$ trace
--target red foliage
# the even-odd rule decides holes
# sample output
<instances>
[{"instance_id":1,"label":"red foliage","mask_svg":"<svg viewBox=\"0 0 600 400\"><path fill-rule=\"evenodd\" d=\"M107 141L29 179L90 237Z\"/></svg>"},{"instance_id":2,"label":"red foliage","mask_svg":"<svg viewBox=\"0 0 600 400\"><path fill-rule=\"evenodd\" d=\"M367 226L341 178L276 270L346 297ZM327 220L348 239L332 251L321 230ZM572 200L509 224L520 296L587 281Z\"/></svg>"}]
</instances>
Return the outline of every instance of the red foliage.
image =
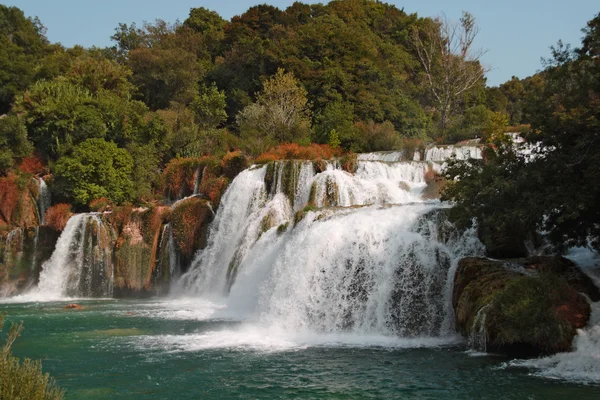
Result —
<instances>
[{"instance_id":1,"label":"red foliage","mask_svg":"<svg viewBox=\"0 0 600 400\"><path fill-rule=\"evenodd\" d=\"M90 202L89 205L90 210L96 212L103 212L109 210L112 206L110 200L104 197L100 197L102 198L95 199Z\"/></svg>"},{"instance_id":2,"label":"red foliage","mask_svg":"<svg viewBox=\"0 0 600 400\"><path fill-rule=\"evenodd\" d=\"M30 157L24 157L21 161L20 165L18 167L19 170L25 173L36 175L36 174L40 174L44 172L45 168L43 164L40 159L36 156L32 156Z\"/></svg>"},{"instance_id":3,"label":"red foliage","mask_svg":"<svg viewBox=\"0 0 600 400\"><path fill-rule=\"evenodd\" d=\"M257 163L264 163L279 160L289 160L293 159L308 160L330 159L335 157L339 157L343 152L339 149L334 149L326 144L317 144L313 143L308 146L302 146L295 143L284 143L260 155L256 160Z\"/></svg>"},{"instance_id":4,"label":"red foliage","mask_svg":"<svg viewBox=\"0 0 600 400\"><path fill-rule=\"evenodd\" d=\"M62 231L65 227L69 219L73 214L71 204L60 203L50 207L46 212L45 219L47 225L53 228L58 231Z\"/></svg>"},{"instance_id":5,"label":"red foliage","mask_svg":"<svg viewBox=\"0 0 600 400\"><path fill-rule=\"evenodd\" d=\"M221 197L225 191L230 181L225 177L221 177L209 176L204 178L201 185L201 190L204 194L211 202L216 209L220 202Z\"/></svg>"},{"instance_id":6,"label":"red foliage","mask_svg":"<svg viewBox=\"0 0 600 400\"><path fill-rule=\"evenodd\" d=\"M197 170L201 173L204 167L211 166L217 166L219 161L214 158L215 157L206 156L199 158L179 158L171 160L166 166L163 174L165 185L165 189L169 190L171 197L176 197L182 190L184 195L191 194L195 185L195 179Z\"/></svg>"},{"instance_id":7,"label":"red foliage","mask_svg":"<svg viewBox=\"0 0 600 400\"><path fill-rule=\"evenodd\" d=\"M221 162L221 168L224 174L227 178L232 179L236 176L247 167L247 161L245 156L239 151L234 151L232 152L228 152L223 158Z\"/></svg>"},{"instance_id":8,"label":"red foliage","mask_svg":"<svg viewBox=\"0 0 600 400\"><path fill-rule=\"evenodd\" d=\"M124 226L130 222L133 211L133 206L123 206L115 207L111 213L109 218L114 227L120 232L122 231Z\"/></svg>"},{"instance_id":9,"label":"red foliage","mask_svg":"<svg viewBox=\"0 0 600 400\"><path fill-rule=\"evenodd\" d=\"M188 258L192 256L198 247L202 247L206 238L206 229L209 223L212 219L212 212L205 200L201 200L197 198L191 198L179 204L173 211L171 217L171 224L173 231L173 237L177 246L183 255Z\"/></svg>"},{"instance_id":10,"label":"red foliage","mask_svg":"<svg viewBox=\"0 0 600 400\"><path fill-rule=\"evenodd\" d=\"M12 219L13 213L17 206L21 194L18 184L18 177L13 173L9 173L8 176L0 178L0 212L3 218L6 222L10 223Z\"/></svg>"}]
</instances>

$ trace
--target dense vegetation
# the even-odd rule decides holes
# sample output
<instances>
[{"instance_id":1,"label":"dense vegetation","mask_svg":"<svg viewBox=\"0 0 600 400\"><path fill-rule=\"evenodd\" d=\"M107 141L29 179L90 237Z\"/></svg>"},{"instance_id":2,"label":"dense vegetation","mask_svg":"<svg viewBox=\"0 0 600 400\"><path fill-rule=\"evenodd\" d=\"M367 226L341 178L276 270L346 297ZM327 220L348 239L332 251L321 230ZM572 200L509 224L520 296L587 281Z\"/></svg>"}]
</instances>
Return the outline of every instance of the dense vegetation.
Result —
<instances>
[{"instance_id":1,"label":"dense vegetation","mask_svg":"<svg viewBox=\"0 0 600 400\"><path fill-rule=\"evenodd\" d=\"M600 148L600 13L583 29L584 35L581 47L574 50L560 43L553 49L553 58L547 61L547 68L536 76L521 82L513 79L495 91L499 97L495 101L497 106L503 105L513 118L522 118L532 125L526 137L531 148L531 156L519 152L508 138L500 134L494 135L486 151L485 162L456 163L446 172L449 179L460 178L448 186L445 197L458 202L453 211L458 219L465 222L476 216L482 230L491 242L522 243L524 239L535 237L538 231L544 232L547 239L560 250L573 246L587 246L600 250Z\"/></svg>"},{"instance_id":2,"label":"dense vegetation","mask_svg":"<svg viewBox=\"0 0 600 400\"><path fill-rule=\"evenodd\" d=\"M193 8L185 21L170 23L160 20L140 26L120 23L112 36L115 45L109 48L67 48L47 41L42 23L37 18L27 18L19 8L0 6L0 186L24 188L30 175L49 175L54 202L63 204L61 222L71 203L75 211L88 209L98 199L107 204L155 204L174 193L168 180L179 167L209 157L213 166L242 155L263 161L300 154L312 159L349 152L389 150L424 142L447 143L480 136L488 143L485 161L453 165L446 176L461 179L448 186L444 197L456 201L455 218L466 223L476 216L489 246L508 247L542 230L548 232L552 241L562 247L589 243L599 249L598 135L599 89L600 82L598 17L589 22L581 48L573 50L559 44L545 71L523 80L514 78L496 88L486 87L480 52L471 48L478 27L468 12L457 22L419 17L382 2L367 0L340 0L311 5L297 2L283 11L270 5L255 6L228 21L206 8ZM503 134L519 127L531 145L538 144L535 157L521 157ZM210 191L216 200L233 175L211 176ZM16 204L19 195L3 195ZM189 184L196 170L187 171Z\"/></svg>"},{"instance_id":3,"label":"dense vegetation","mask_svg":"<svg viewBox=\"0 0 600 400\"><path fill-rule=\"evenodd\" d=\"M165 186L160 174L172 159L220 156L237 149L252 158L285 142L305 146L315 142L353 152L398 149L406 140L451 141L480 134L493 114L488 108L483 67L471 54L450 46L444 52L428 53L428 65L421 56L429 45L445 40L449 27L467 36L458 35L450 42L454 46L476 34L474 21L468 13L459 24L419 17L382 2L366 0L342 0L312 5L296 2L284 11L269 5L255 6L228 22L205 8L193 8L185 21L170 23L160 20L140 26L119 23L112 37L115 44L109 48L67 48L47 41L43 24L37 18L27 18L19 8L0 6L0 115L0 175L21 174L23 157L34 156L41 161L41 167L29 173L52 174L54 199L85 210L95 198L105 198L114 203L144 203L159 200ZM469 83L459 93L440 84L449 76L457 77L467 71L471 74ZM438 99L441 89L445 94L443 107Z\"/></svg>"}]
</instances>

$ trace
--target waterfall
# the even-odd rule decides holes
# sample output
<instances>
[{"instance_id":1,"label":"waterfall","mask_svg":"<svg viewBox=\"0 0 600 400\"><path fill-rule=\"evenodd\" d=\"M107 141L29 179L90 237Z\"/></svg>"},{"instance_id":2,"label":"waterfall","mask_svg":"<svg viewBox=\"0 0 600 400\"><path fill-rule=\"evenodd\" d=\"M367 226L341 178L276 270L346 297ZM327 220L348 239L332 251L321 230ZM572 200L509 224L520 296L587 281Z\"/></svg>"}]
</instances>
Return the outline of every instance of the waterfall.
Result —
<instances>
[{"instance_id":1,"label":"waterfall","mask_svg":"<svg viewBox=\"0 0 600 400\"><path fill-rule=\"evenodd\" d=\"M16 228L9 232L6 238L4 250L3 261L6 266L11 267L21 262L23 255L24 240L25 230L22 228Z\"/></svg>"},{"instance_id":2,"label":"waterfall","mask_svg":"<svg viewBox=\"0 0 600 400\"><path fill-rule=\"evenodd\" d=\"M38 205L40 220L40 225L45 224L45 216L46 210L50 207L51 203L51 195L46 183L43 178L39 177L38 180L39 188Z\"/></svg>"},{"instance_id":3,"label":"waterfall","mask_svg":"<svg viewBox=\"0 0 600 400\"><path fill-rule=\"evenodd\" d=\"M435 146L427 148L425 154L425 160L435 162L443 162L454 156L457 160L478 159L482 159L482 147L473 145L469 146L454 146L450 145L448 146Z\"/></svg>"},{"instance_id":4,"label":"waterfall","mask_svg":"<svg viewBox=\"0 0 600 400\"><path fill-rule=\"evenodd\" d=\"M59 238L51 258L42 265L37 293L43 297L55 298L68 297L111 297L113 290L113 280L112 241L113 235L99 213L77 214L70 218L64 230Z\"/></svg>"},{"instance_id":5,"label":"waterfall","mask_svg":"<svg viewBox=\"0 0 600 400\"><path fill-rule=\"evenodd\" d=\"M210 232L208 246L197 253L191 267L177 283L175 293L224 300L231 313L273 327L296 332L303 331L327 333L346 332L414 337L437 337L451 334L453 326L451 298L453 276L459 259L465 256L483 254L483 248L473 229L459 234L443 217L447 204L422 200L426 173L432 169L432 163L415 161L399 162L381 161L382 155L360 156L356 172L351 174L341 169L339 163L329 162L317 170L310 161L283 161L248 169L236 177L224 195ZM399 155L385 155L397 160Z\"/></svg>"}]
</instances>

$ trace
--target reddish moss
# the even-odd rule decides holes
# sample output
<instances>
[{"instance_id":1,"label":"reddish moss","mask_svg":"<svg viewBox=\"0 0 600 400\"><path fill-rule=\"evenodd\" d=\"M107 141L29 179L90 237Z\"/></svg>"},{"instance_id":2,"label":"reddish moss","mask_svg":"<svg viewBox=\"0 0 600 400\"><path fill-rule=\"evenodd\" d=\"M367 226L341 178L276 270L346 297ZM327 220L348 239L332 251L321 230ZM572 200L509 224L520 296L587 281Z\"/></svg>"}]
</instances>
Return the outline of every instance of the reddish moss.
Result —
<instances>
[{"instance_id":1,"label":"reddish moss","mask_svg":"<svg viewBox=\"0 0 600 400\"><path fill-rule=\"evenodd\" d=\"M49 208L46 212L45 219L46 225L58 231L62 231L66 225L68 220L73 214L71 204L59 203Z\"/></svg>"},{"instance_id":2,"label":"reddish moss","mask_svg":"<svg viewBox=\"0 0 600 400\"><path fill-rule=\"evenodd\" d=\"M227 178L232 179L236 176L247 167L247 160L245 156L239 151L235 151L233 152L228 152L223 158L221 162L221 168L224 174Z\"/></svg>"},{"instance_id":3,"label":"reddish moss","mask_svg":"<svg viewBox=\"0 0 600 400\"><path fill-rule=\"evenodd\" d=\"M130 222L132 216L133 210L133 206L120 206L114 208L109 217L110 221L117 231L117 232L121 232L125 226Z\"/></svg>"},{"instance_id":4,"label":"reddish moss","mask_svg":"<svg viewBox=\"0 0 600 400\"><path fill-rule=\"evenodd\" d=\"M24 157L21 161L20 165L18 167L19 170L27 174L35 175L44 173L45 169L43 164L40 159L36 156L32 156L30 157Z\"/></svg>"},{"instance_id":5,"label":"reddish moss","mask_svg":"<svg viewBox=\"0 0 600 400\"><path fill-rule=\"evenodd\" d=\"M265 163L278 160L290 160L294 159L305 160L310 160L329 159L340 156L342 153L340 149L334 149L325 144L317 144L313 143L308 146L302 146L295 143L284 143L260 155L256 160L257 163Z\"/></svg>"},{"instance_id":6,"label":"reddish moss","mask_svg":"<svg viewBox=\"0 0 600 400\"><path fill-rule=\"evenodd\" d=\"M204 178L201 184L201 190L204 195L213 205L216 209L220 203L221 198L225 191L230 181L225 177L216 177L211 174Z\"/></svg>"},{"instance_id":7,"label":"reddish moss","mask_svg":"<svg viewBox=\"0 0 600 400\"><path fill-rule=\"evenodd\" d=\"M112 204L110 200L104 197L102 197L91 201L89 205L90 210L94 212L101 212L108 211L112 208Z\"/></svg>"},{"instance_id":8,"label":"reddish moss","mask_svg":"<svg viewBox=\"0 0 600 400\"><path fill-rule=\"evenodd\" d=\"M201 173L206 168L218 173L219 161L213 157L206 156L199 158L179 158L171 160L167 165L164 171L163 176L166 194L172 198L177 198L180 194L183 196L190 195L193 191L196 181L197 173Z\"/></svg>"},{"instance_id":9,"label":"reddish moss","mask_svg":"<svg viewBox=\"0 0 600 400\"><path fill-rule=\"evenodd\" d=\"M197 249L206 247L207 229L209 224L213 218L213 213L208 203L204 200L197 198L190 198L178 204L172 212L171 217L171 224L174 241L182 256L184 256L189 261Z\"/></svg>"},{"instance_id":10,"label":"reddish moss","mask_svg":"<svg viewBox=\"0 0 600 400\"><path fill-rule=\"evenodd\" d=\"M351 152L349 152L341 157L340 161L341 163L342 169L349 173L353 174L356 172L358 165L358 158L356 154Z\"/></svg>"},{"instance_id":11,"label":"reddish moss","mask_svg":"<svg viewBox=\"0 0 600 400\"><path fill-rule=\"evenodd\" d=\"M12 222L12 217L20 197L21 192L18 183L18 178L15 174L11 173L6 177L0 178L0 212L4 220L8 223Z\"/></svg>"}]
</instances>

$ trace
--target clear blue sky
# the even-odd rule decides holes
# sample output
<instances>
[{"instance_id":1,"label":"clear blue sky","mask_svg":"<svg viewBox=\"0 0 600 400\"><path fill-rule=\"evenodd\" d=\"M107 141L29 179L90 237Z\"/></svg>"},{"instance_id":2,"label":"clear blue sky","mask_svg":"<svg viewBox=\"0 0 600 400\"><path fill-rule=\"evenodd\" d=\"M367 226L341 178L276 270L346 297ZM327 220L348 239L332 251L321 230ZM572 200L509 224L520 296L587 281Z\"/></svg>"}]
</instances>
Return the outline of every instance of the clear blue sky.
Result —
<instances>
[{"instance_id":1,"label":"clear blue sky","mask_svg":"<svg viewBox=\"0 0 600 400\"><path fill-rule=\"evenodd\" d=\"M522 78L529 76L541 69L540 57L549 57L549 47L560 39L575 46L579 44L582 35L580 30L600 9L600 0L573 0L567 1L545 0L390 0L388 2L410 13L416 12L421 16L436 16L443 12L451 19L457 19L463 10L469 11L476 17L481 29L477 44L488 51L484 58L484 63L493 69L488 73L488 85L497 85L515 76ZM118 23L153 21L158 18L171 22L177 19L184 20L187 16L190 8L202 6L216 11L226 19L242 13L252 5L266 3L284 8L292 4L294 0L250 0L232 1L220 0L97 0L0 0L4 5L13 5L22 9L27 16L38 16L48 29L47 36L53 42L60 42L67 47L78 44L88 47L94 45L101 47L111 45L110 37ZM303 1L307 3L316 3L319 1Z\"/></svg>"}]
</instances>

